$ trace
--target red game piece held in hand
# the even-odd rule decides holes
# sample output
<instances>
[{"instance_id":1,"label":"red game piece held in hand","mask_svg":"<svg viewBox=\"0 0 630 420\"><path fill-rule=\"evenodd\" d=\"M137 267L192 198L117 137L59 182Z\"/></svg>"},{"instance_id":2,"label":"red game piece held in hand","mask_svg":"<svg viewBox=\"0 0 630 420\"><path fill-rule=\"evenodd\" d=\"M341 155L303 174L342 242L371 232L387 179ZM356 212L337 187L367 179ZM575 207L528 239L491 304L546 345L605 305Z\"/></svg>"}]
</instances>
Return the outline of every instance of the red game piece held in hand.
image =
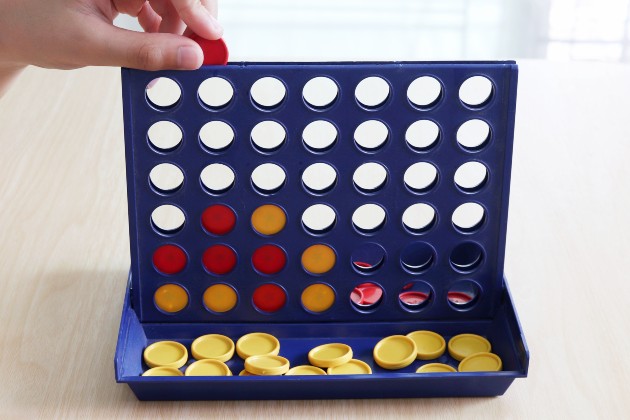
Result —
<instances>
[{"instance_id":1,"label":"red game piece held in hand","mask_svg":"<svg viewBox=\"0 0 630 420\"><path fill-rule=\"evenodd\" d=\"M222 38L215 40L209 40L201 37L196 34L193 34L189 37L200 45L204 54L203 65L227 65L229 53L226 45Z\"/></svg>"}]
</instances>

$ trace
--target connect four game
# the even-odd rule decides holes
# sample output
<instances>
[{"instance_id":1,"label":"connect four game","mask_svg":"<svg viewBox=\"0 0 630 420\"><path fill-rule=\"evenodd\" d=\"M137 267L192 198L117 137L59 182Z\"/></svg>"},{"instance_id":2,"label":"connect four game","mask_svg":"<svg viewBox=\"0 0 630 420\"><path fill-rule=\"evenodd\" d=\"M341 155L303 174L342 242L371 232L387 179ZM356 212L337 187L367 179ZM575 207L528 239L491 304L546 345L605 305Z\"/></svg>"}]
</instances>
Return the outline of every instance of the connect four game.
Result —
<instances>
[{"instance_id":1,"label":"connect four game","mask_svg":"<svg viewBox=\"0 0 630 420\"><path fill-rule=\"evenodd\" d=\"M242 63L205 66L194 72L122 70L131 257L131 269L115 360L117 381L127 383L139 399L252 399L363 398L444 396L487 396L503 394L515 378L527 376L529 355L503 274L518 69L514 62Z\"/></svg>"}]
</instances>

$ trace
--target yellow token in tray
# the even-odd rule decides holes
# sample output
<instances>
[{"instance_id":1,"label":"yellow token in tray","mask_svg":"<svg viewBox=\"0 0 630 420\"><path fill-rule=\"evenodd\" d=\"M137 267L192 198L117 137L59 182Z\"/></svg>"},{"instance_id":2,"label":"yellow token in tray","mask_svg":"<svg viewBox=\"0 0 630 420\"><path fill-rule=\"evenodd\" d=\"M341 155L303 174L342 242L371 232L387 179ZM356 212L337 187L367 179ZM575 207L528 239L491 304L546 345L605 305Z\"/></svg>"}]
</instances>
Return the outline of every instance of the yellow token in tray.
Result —
<instances>
[{"instance_id":1,"label":"yellow token in tray","mask_svg":"<svg viewBox=\"0 0 630 420\"><path fill-rule=\"evenodd\" d=\"M440 335L431 331L421 330L407 334L407 337L411 338L415 342L417 349L417 359L424 360L436 359L444 354L446 347L446 343L443 337Z\"/></svg>"},{"instance_id":2,"label":"yellow token in tray","mask_svg":"<svg viewBox=\"0 0 630 420\"><path fill-rule=\"evenodd\" d=\"M415 342L409 337L401 335L394 335L385 338L378 342L374 348L373 352L373 356L376 363L383 368L392 370L399 369L409 366L417 357L417 348Z\"/></svg>"},{"instance_id":3,"label":"yellow token in tray","mask_svg":"<svg viewBox=\"0 0 630 420\"><path fill-rule=\"evenodd\" d=\"M255 375L263 375L267 376L274 375L281 375L285 373L289 370L290 364L286 358L276 355L264 355L260 356L254 356L248 357L245 361L245 369L246 371Z\"/></svg>"},{"instance_id":4,"label":"yellow token in tray","mask_svg":"<svg viewBox=\"0 0 630 420\"><path fill-rule=\"evenodd\" d=\"M277 338L269 334L263 333L251 333L241 337L236 344L236 352L242 359L246 359L249 357L257 355L278 355L280 350L280 344Z\"/></svg>"},{"instance_id":5,"label":"yellow token in tray","mask_svg":"<svg viewBox=\"0 0 630 420\"><path fill-rule=\"evenodd\" d=\"M292 368L286 372L285 376L306 375L326 375L325 371L315 366L307 365L301 365Z\"/></svg>"},{"instance_id":6,"label":"yellow token in tray","mask_svg":"<svg viewBox=\"0 0 630 420\"><path fill-rule=\"evenodd\" d=\"M346 363L352 359L353 355L353 351L348 345L341 343L332 343L321 345L312 349L308 354L309 361L312 365L323 368L335 367Z\"/></svg>"},{"instance_id":7,"label":"yellow token in tray","mask_svg":"<svg viewBox=\"0 0 630 420\"><path fill-rule=\"evenodd\" d=\"M502 360L495 354L487 352L473 354L463 359L460 363L458 369L461 372L469 372L500 371L502 368Z\"/></svg>"},{"instance_id":8,"label":"yellow token in tray","mask_svg":"<svg viewBox=\"0 0 630 420\"><path fill-rule=\"evenodd\" d=\"M259 375L255 375L251 373L247 372L247 370L243 369L239 374L239 376L257 376Z\"/></svg>"},{"instance_id":9,"label":"yellow token in tray","mask_svg":"<svg viewBox=\"0 0 630 420\"><path fill-rule=\"evenodd\" d=\"M194 358L198 360L209 359L218 360L222 362L225 362L232 358L235 348L233 341L229 337L218 334L209 334L197 338L191 345L191 351Z\"/></svg>"},{"instance_id":10,"label":"yellow token in tray","mask_svg":"<svg viewBox=\"0 0 630 420\"><path fill-rule=\"evenodd\" d=\"M327 371L329 375L368 374L372 373L371 367L366 363L360 360L355 359L351 359L350 361L342 365L337 366L328 368Z\"/></svg>"},{"instance_id":11,"label":"yellow token in tray","mask_svg":"<svg viewBox=\"0 0 630 420\"><path fill-rule=\"evenodd\" d=\"M273 235L281 231L285 227L286 221L286 215L283 209L278 206L270 204L259 206L253 213L251 219L251 223L254 230L263 235Z\"/></svg>"},{"instance_id":12,"label":"yellow token in tray","mask_svg":"<svg viewBox=\"0 0 630 420\"><path fill-rule=\"evenodd\" d=\"M180 376L185 376L182 372L176 368L172 367L154 367L144 372L141 376L173 376L171 377Z\"/></svg>"},{"instance_id":13,"label":"yellow token in tray","mask_svg":"<svg viewBox=\"0 0 630 420\"><path fill-rule=\"evenodd\" d=\"M416 373L439 373L452 372L456 372L456 369L449 365L441 363L430 363L422 366L416 370Z\"/></svg>"},{"instance_id":14,"label":"yellow token in tray","mask_svg":"<svg viewBox=\"0 0 630 420\"><path fill-rule=\"evenodd\" d=\"M491 352L491 345L488 340L481 336L473 334L461 334L451 338L448 343L448 350L450 355L456 360L461 361L468 356L476 353L487 352Z\"/></svg>"},{"instance_id":15,"label":"yellow token in tray","mask_svg":"<svg viewBox=\"0 0 630 420\"><path fill-rule=\"evenodd\" d=\"M232 376L232 373L226 364L218 360L210 359L203 359L195 362L188 366L185 372L185 376Z\"/></svg>"},{"instance_id":16,"label":"yellow token in tray","mask_svg":"<svg viewBox=\"0 0 630 420\"><path fill-rule=\"evenodd\" d=\"M188 361L188 353L186 347L180 343L172 341L162 341L160 342L156 342L150 345L144 350L143 357L146 364L150 367L169 367L180 368Z\"/></svg>"}]
</instances>

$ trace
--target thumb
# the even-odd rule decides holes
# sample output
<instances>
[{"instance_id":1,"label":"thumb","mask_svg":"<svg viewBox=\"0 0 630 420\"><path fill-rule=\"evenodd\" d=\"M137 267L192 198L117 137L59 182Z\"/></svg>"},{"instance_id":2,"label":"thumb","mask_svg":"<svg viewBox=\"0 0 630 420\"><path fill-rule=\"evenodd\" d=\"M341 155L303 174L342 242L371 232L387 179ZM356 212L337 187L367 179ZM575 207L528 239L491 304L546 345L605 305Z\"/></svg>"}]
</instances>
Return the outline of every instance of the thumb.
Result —
<instances>
[{"instance_id":1,"label":"thumb","mask_svg":"<svg viewBox=\"0 0 630 420\"><path fill-rule=\"evenodd\" d=\"M109 24L99 22L98 28L93 28L90 32L88 47L92 48L88 55L88 65L118 66L146 70L162 70L166 69L179 70L192 70L197 69L202 65L203 53L200 46L194 41L184 36L165 33L148 33L138 32L122 29Z\"/></svg>"}]
</instances>

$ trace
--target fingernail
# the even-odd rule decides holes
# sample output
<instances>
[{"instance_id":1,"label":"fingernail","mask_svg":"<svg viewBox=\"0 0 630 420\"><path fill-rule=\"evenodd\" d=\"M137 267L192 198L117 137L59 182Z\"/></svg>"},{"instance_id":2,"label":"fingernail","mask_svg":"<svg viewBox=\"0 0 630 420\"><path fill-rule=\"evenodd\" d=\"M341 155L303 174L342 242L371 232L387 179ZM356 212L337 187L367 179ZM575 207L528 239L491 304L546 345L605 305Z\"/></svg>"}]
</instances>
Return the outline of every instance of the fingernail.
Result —
<instances>
[{"instance_id":1,"label":"fingernail","mask_svg":"<svg viewBox=\"0 0 630 420\"><path fill-rule=\"evenodd\" d=\"M199 55L199 48L192 46L182 46L178 48L177 57L177 64L178 68L183 69L195 69L199 68L202 62L202 59Z\"/></svg>"}]
</instances>

